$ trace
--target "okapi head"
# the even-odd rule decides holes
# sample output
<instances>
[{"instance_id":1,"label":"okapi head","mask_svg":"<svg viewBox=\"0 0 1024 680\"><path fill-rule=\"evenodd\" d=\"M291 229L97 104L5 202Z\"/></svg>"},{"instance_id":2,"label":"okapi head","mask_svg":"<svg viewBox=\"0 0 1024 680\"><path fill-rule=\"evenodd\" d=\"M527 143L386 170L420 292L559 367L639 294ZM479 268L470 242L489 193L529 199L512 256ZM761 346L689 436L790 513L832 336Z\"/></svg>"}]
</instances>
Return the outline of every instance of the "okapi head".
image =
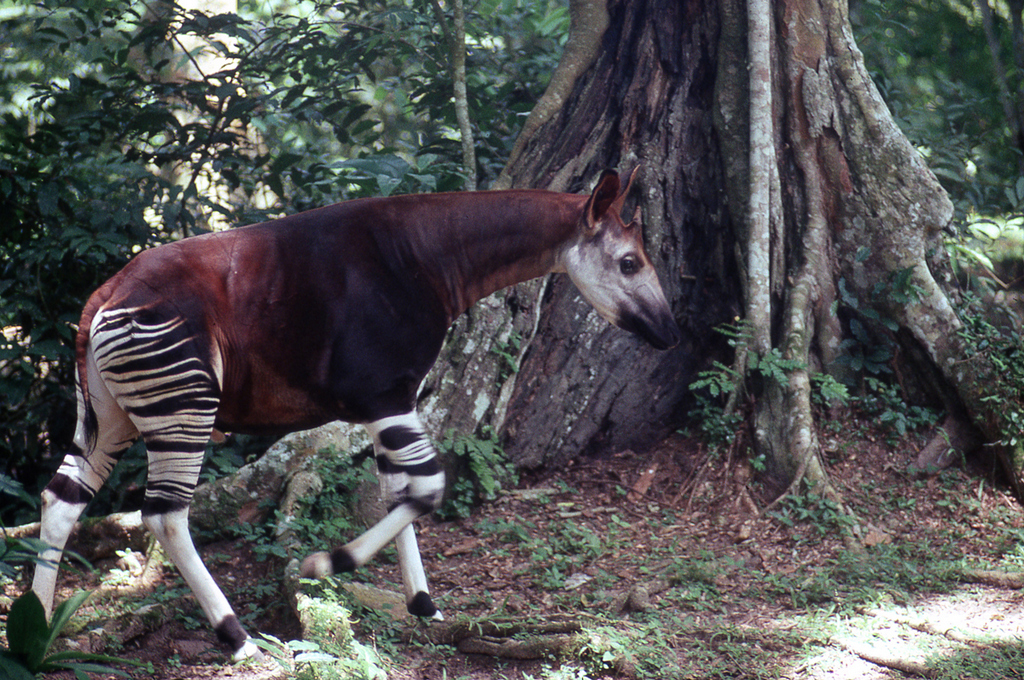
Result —
<instances>
[{"instance_id":1,"label":"okapi head","mask_svg":"<svg viewBox=\"0 0 1024 680\"><path fill-rule=\"evenodd\" d=\"M586 203L581 220L578 239L565 250L562 260L566 271L583 296L604 319L621 328L639 335L657 349L667 349L679 343L680 331L664 294L655 270L644 249L639 205L628 225L621 218L622 207L636 173L635 168L624 191L620 191L620 179L614 171L605 171Z\"/></svg>"}]
</instances>

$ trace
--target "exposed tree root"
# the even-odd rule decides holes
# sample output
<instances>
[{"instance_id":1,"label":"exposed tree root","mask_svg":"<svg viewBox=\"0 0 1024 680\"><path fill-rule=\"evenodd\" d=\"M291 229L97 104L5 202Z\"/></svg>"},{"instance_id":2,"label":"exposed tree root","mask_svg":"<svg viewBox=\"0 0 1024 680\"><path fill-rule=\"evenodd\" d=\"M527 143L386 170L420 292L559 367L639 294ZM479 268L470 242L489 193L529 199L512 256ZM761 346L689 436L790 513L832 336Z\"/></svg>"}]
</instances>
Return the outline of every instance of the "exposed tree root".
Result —
<instances>
[{"instance_id":1,"label":"exposed tree root","mask_svg":"<svg viewBox=\"0 0 1024 680\"><path fill-rule=\"evenodd\" d=\"M943 420L930 440L921 450L911 471L920 475L934 474L955 464L963 458L967 453L981 444L982 440L975 426L967 418L950 415Z\"/></svg>"},{"instance_id":2,"label":"exposed tree root","mask_svg":"<svg viewBox=\"0 0 1024 680\"><path fill-rule=\"evenodd\" d=\"M1024 572L1006 572L990 570L965 570L962 574L963 578L969 582L992 586L1007 589L1019 589L1024 588Z\"/></svg>"},{"instance_id":3,"label":"exposed tree root","mask_svg":"<svg viewBox=\"0 0 1024 680\"><path fill-rule=\"evenodd\" d=\"M870 663L901 672L905 674L921 677L933 677L935 672L923 663L909 659L882 654L874 650L845 640L833 639L832 643Z\"/></svg>"},{"instance_id":4,"label":"exposed tree root","mask_svg":"<svg viewBox=\"0 0 1024 680\"><path fill-rule=\"evenodd\" d=\"M90 561L114 556L118 550L129 548L136 552L145 553L148 545L148 533L142 523L140 511L124 513L116 513L100 518L92 518L76 523L68 549L72 553ZM5 535L11 538L39 537L40 522L4 529Z\"/></svg>"},{"instance_id":5,"label":"exposed tree root","mask_svg":"<svg viewBox=\"0 0 1024 680\"><path fill-rule=\"evenodd\" d=\"M576 634L582 632L582 625L577 618L565 617L537 623L492 620L480 621L457 620L447 625L432 625L427 633L433 642L455 646L460 652L468 654L484 654L501 658L521 659L536 659L568 651Z\"/></svg>"},{"instance_id":6,"label":"exposed tree root","mask_svg":"<svg viewBox=\"0 0 1024 680\"><path fill-rule=\"evenodd\" d=\"M988 646L987 644L976 638L951 628L944 628L922 619L914 619L889 612L859 606L856 611L866 616L870 616L887 620L925 634L946 638L952 641L973 646Z\"/></svg>"}]
</instances>

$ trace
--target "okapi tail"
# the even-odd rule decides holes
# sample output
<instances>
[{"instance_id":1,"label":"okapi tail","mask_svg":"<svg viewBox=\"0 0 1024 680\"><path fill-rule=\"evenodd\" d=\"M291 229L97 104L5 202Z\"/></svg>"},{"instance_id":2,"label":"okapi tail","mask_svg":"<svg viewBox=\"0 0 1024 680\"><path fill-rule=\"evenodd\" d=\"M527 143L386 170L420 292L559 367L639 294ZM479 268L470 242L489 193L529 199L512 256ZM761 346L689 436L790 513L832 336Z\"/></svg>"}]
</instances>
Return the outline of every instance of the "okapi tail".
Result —
<instances>
[{"instance_id":1,"label":"okapi tail","mask_svg":"<svg viewBox=\"0 0 1024 680\"><path fill-rule=\"evenodd\" d=\"M98 419L92 403L88 381L88 363L92 322L101 305L95 293L87 303L82 314L75 340L75 357L77 377L78 425L82 438L80 445L84 453L93 450L96 446L98 430Z\"/></svg>"}]
</instances>

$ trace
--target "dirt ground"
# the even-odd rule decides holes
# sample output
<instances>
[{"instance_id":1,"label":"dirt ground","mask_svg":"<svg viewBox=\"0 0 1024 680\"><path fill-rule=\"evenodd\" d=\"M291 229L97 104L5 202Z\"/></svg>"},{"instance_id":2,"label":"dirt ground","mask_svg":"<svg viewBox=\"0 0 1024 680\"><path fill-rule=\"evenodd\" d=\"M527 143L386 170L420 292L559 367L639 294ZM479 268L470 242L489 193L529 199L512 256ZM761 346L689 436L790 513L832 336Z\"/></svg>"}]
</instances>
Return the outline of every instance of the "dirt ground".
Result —
<instances>
[{"instance_id":1,"label":"dirt ground","mask_svg":"<svg viewBox=\"0 0 1024 680\"><path fill-rule=\"evenodd\" d=\"M625 658L577 677L651 677L652 654L665 656L666 677L897 678L913 676L917 637L926 636L925 645L958 644L953 629L974 640L1024 638L1024 609L1019 585L1000 586L966 583L959 576L935 585L918 567L881 569L873 578L863 578L868 567L849 569L849 555L907 554L970 567L1013 569L1013 553L1024 535L1024 517L1017 502L976 467L951 471L921 482L905 473L923 439L905 439L892 446L869 422L851 421L824 438L834 483L857 522L846 524L828 504L771 503L773 492L759 486L747 464L727 453L712 455L693 439L676 435L645 456L626 451L604 460L577 460L569 469L524 475L517 488L458 521L421 520L419 536L426 569L436 599L446 616L549 624L568 621L570 631L611 626L639 632ZM62 571L60 598L82 588L98 590L79 618L73 645L152 663L153 672L129 670L130 676L171 680L201 678L256 680L287 677L276 663L231 665L176 572L168 567L145 570L123 561L95 564L103 578ZM390 679L417 680L551 677L566 657L502 658L497 647L452 646L432 640L422 621L397 621L356 608L356 638L384 655ZM261 558L242 540L204 546L203 557L249 629L288 641L300 636L299 626L280 584L284 561ZM121 623L121 645L100 642L101 612L126 599L146 600L146 607ZM349 579L393 592L402 590L393 554L389 552ZM8 586L6 595L16 596L23 583ZM816 625L828 627L827 632L807 632Z\"/></svg>"}]
</instances>

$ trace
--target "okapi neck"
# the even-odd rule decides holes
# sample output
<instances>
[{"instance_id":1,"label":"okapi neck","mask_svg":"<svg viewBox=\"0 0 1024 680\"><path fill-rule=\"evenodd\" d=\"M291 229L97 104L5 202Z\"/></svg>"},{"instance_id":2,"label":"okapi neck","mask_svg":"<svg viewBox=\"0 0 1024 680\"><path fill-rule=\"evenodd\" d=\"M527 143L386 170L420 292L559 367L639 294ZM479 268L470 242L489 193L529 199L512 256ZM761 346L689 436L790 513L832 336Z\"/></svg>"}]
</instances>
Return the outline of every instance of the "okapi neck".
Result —
<instances>
[{"instance_id":1,"label":"okapi neck","mask_svg":"<svg viewBox=\"0 0 1024 680\"><path fill-rule=\"evenodd\" d=\"M506 287L560 270L562 253L575 240L586 196L533 190L439 194L420 197L423 217L408 234L411 254L436 291L445 309L449 324L478 300Z\"/></svg>"}]
</instances>

